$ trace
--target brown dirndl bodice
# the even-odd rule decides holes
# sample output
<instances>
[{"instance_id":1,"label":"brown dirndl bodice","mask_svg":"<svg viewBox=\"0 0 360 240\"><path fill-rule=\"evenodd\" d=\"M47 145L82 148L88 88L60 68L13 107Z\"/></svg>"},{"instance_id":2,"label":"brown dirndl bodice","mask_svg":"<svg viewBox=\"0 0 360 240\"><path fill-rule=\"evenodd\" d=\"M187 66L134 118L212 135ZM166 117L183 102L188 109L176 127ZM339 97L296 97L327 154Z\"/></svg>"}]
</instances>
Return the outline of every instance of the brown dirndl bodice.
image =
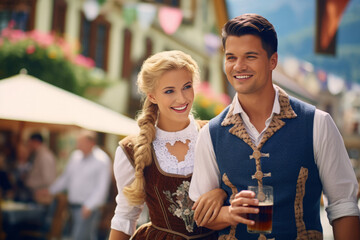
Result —
<instances>
[{"instance_id":1,"label":"brown dirndl bodice","mask_svg":"<svg viewBox=\"0 0 360 240\"><path fill-rule=\"evenodd\" d=\"M136 239L163 240L167 239L172 240L195 239L217 239L217 234L205 228L197 227L193 217L194 212L191 210L193 203L189 197L188 193L191 177L191 175L185 176L170 174L162 171L156 159L155 154L153 154L153 161L151 165L144 170L144 174L146 181L145 191L146 193L146 203L149 209L149 212L151 223L141 226L136 232L132 239Z\"/></svg>"},{"instance_id":2,"label":"brown dirndl bodice","mask_svg":"<svg viewBox=\"0 0 360 240\"><path fill-rule=\"evenodd\" d=\"M196 239L206 239L213 240L217 239L217 233L211 230L197 226L193 218L194 211L191 210L193 203L189 197L189 187L192 174L185 176L167 173L162 170L159 165L154 150L152 164L144 169L146 200L145 200L149 210L150 222L139 227L131 239L138 240L173 240ZM131 156L133 153L130 148L134 145L128 142L124 147L127 153Z\"/></svg>"}]
</instances>

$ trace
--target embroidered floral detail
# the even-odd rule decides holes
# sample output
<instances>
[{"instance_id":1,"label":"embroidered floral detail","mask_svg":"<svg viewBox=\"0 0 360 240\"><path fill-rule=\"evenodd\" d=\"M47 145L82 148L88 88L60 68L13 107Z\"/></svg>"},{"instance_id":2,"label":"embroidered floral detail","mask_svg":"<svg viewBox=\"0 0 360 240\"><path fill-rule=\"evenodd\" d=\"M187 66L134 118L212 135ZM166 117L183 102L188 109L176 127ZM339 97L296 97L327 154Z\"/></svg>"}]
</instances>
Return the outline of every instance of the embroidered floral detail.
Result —
<instances>
[{"instance_id":1,"label":"embroidered floral detail","mask_svg":"<svg viewBox=\"0 0 360 240\"><path fill-rule=\"evenodd\" d=\"M163 191L164 195L165 193L166 198L171 204L168 209L173 215L177 217L182 219L184 221L186 229L189 232L193 232L194 224L194 217L193 219L194 211L190 208L192 208L193 202L189 197L189 193L188 195L190 183L189 181L183 181L183 183L179 186L178 187L176 192L172 193L169 192L171 191ZM173 196L176 196L174 200Z\"/></svg>"}]
</instances>

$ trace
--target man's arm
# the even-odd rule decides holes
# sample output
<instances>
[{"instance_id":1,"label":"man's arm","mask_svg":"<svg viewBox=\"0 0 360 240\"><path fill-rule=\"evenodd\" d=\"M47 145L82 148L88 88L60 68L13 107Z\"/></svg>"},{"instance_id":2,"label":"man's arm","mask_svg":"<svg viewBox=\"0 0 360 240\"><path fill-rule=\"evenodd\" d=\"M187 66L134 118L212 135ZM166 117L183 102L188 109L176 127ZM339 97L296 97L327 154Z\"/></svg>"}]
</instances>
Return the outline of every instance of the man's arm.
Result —
<instances>
[{"instance_id":1,"label":"man's arm","mask_svg":"<svg viewBox=\"0 0 360 240\"><path fill-rule=\"evenodd\" d=\"M327 198L328 202L326 209L329 220L333 226L333 230L335 239L359 239L359 210L356 195L358 191L358 183L341 135L330 115L320 110L316 110L314 120L314 153L315 161L319 170L319 173L323 188L324 194ZM357 236L357 238L348 238L346 235ZM349 221L349 226L343 224ZM353 224L358 226L352 227L348 227ZM355 222L351 219L355 218Z\"/></svg>"},{"instance_id":2,"label":"man's arm","mask_svg":"<svg viewBox=\"0 0 360 240\"><path fill-rule=\"evenodd\" d=\"M360 238L360 221L358 216L346 216L348 217L343 217L335 220L331 223L333 223L333 229L334 239L337 240L359 240Z\"/></svg>"},{"instance_id":3,"label":"man's arm","mask_svg":"<svg viewBox=\"0 0 360 240\"><path fill-rule=\"evenodd\" d=\"M208 123L200 130L195 150L195 156L194 169L189 191L190 197L194 202L200 199L202 195L207 193L210 191L220 187L220 175L212 143ZM232 202L231 206L223 206L215 219L205 224L206 221L202 219L198 219L197 223L201 226L203 225L214 230L219 230L232 225L237 225L238 223L249 224L253 223L245 218L246 213L256 213L257 209L255 208L244 207L243 204L253 205L257 205L252 198L254 197L247 191L241 191ZM195 213L197 218L199 214L197 210L195 205Z\"/></svg>"},{"instance_id":4,"label":"man's arm","mask_svg":"<svg viewBox=\"0 0 360 240\"><path fill-rule=\"evenodd\" d=\"M67 164L66 165L65 169L57 179L53 182L49 188L49 192L53 195L66 190L69 184L70 174L75 156L74 151L70 156Z\"/></svg>"},{"instance_id":5,"label":"man's arm","mask_svg":"<svg viewBox=\"0 0 360 240\"><path fill-rule=\"evenodd\" d=\"M209 125L207 123L200 131L198 137L195 149L195 155L194 168L191 181L189 192L190 198L194 201L199 200L200 196L212 190L220 187L220 173L217 164L210 135L209 129Z\"/></svg>"}]
</instances>

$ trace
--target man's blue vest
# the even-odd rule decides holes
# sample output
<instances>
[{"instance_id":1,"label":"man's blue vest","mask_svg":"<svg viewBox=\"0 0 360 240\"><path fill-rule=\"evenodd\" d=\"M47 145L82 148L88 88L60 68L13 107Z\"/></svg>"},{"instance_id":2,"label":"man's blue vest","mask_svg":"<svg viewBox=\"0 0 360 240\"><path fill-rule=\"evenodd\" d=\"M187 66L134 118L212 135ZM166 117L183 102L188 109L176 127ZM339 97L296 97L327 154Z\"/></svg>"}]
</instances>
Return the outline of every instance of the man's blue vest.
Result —
<instances>
[{"instance_id":1,"label":"man's blue vest","mask_svg":"<svg viewBox=\"0 0 360 240\"><path fill-rule=\"evenodd\" d=\"M246 189L250 185L257 185L259 181L255 178L257 170L253 156L255 151L259 150L263 155L260 159L262 181L263 185L273 186L274 192L273 226L272 233L265 236L269 239L283 240L310 239L309 235L315 234L317 237L311 239L318 239L322 232L320 220L320 201L322 186L314 159L313 144L313 124L315 108L312 106L294 98L290 97L290 104L297 116L293 118L281 118L285 125L273 131L270 126L268 130L274 132L259 149L252 147L239 137L228 132L235 125L220 126L228 113L230 106L209 122L210 133L212 142L221 176L226 174L230 183L221 182L221 186L228 194L226 205L230 204L231 195ZM259 235L247 233L246 225L240 223L236 228L236 239L258 239ZM230 227L220 231L220 235L229 235ZM238 127L244 127L242 123Z\"/></svg>"}]
</instances>

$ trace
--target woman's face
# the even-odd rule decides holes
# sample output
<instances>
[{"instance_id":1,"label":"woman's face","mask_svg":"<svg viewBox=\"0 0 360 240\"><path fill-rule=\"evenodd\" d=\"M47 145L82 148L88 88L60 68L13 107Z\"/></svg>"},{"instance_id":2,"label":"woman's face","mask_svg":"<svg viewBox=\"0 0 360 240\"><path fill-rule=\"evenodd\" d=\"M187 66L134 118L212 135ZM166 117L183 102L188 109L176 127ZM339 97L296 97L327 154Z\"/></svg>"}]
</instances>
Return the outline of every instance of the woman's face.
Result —
<instances>
[{"instance_id":1,"label":"woman's face","mask_svg":"<svg viewBox=\"0 0 360 240\"><path fill-rule=\"evenodd\" d=\"M158 127L166 131L178 131L184 129L189 123L189 115L194 99L194 93L192 77L191 73L184 69L174 70L169 71L164 74L158 79L156 88L153 93L149 94L148 95L149 100L153 103L158 105L159 110Z\"/></svg>"}]
</instances>

